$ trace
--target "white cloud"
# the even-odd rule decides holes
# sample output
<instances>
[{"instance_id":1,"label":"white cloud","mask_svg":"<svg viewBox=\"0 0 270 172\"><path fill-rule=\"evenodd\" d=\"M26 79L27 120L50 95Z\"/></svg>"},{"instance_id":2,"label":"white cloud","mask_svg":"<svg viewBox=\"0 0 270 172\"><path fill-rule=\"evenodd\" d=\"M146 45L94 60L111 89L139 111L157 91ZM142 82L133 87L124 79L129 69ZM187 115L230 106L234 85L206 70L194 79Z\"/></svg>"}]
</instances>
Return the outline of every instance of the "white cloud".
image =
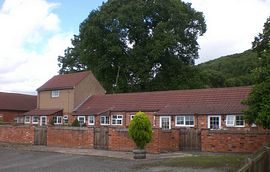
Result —
<instances>
[{"instance_id":1,"label":"white cloud","mask_svg":"<svg viewBox=\"0 0 270 172\"><path fill-rule=\"evenodd\" d=\"M201 48L200 52L199 50L200 58L196 61L199 63L207 61L218 57L235 53L239 53L251 48L251 44L255 36L262 31L263 25L268 17L270 16L270 0L203 0L184 0L187 2L191 2L193 8L204 13L206 21L207 27L207 32L198 40Z\"/></svg>"},{"instance_id":2,"label":"white cloud","mask_svg":"<svg viewBox=\"0 0 270 172\"><path fill-rule=\"evenodd\" d=\"M51 77L58 72L57 59L58 55L63 54L65 48L70 45L70 39L72 35L71 33L60 33L61 30L59 24L60 21L57 15L52 12L59 4L49 3L44 0L5 0L0 10L0 21L1 25L0 30L0 48L1 46L0 55L0 91L35 93L35 90Z\"/></svg>"}]
</instances>

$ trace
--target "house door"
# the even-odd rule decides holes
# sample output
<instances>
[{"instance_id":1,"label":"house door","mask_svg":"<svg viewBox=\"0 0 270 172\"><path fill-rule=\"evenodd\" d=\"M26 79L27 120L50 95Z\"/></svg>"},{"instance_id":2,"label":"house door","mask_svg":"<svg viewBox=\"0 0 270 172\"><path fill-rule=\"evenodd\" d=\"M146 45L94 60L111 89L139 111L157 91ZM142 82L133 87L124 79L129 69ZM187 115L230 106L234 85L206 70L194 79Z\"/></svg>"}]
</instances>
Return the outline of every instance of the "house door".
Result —
<instances>
[{"instance_id":1,"label":"house door","mask_svg":"<svg viewBox=\"0 0 270 172\"><path fill-rule=\"evenodd\" d=\"M94 148L97 149L108 149L108 127L106 126L102 126L100 127L96 127L94 130Z\"/></svg>"},{"instance_id":2,"label":"house door","mask_svg":"<svg viewBox=\"0 0 270 172\"><path fill-rule=\"evenodd\" d=\"M47 117L45 116L41 116L40 119L40 126L44 126L47 125Z\"/></svg>"},{"instance_id":3,"label":"house door","mask_svg":"<svg viewBox=\"0 0 270 172\"><path fill-rule=\"evenodd\" d=\"M201 131L199 129L189 128L182 128L184 129L180 129L180 150L196 151L200 151L201 149Z\"/></svg>"}]
</instances>

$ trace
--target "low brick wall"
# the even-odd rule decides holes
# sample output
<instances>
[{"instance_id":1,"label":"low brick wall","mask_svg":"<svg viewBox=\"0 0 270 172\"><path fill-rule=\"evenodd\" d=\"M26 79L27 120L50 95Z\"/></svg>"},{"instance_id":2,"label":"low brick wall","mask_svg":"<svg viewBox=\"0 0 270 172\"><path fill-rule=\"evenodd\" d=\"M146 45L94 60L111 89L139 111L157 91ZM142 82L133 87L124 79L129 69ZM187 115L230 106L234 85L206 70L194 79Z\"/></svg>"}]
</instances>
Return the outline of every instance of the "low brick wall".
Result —
<instances>
[{"instance_id":1,"label":"low brick wall","mask_svg":"<svg viewBox=\"0 0 270 172\"><path fill-rule=\"evenodd\" d=\"M248 131L228 131L224 130L214 131L203 129L201 132L201 141L202 151L211 152L255 152L259 150L262 146L267 144L270 143L270 131L254 131L256 132Z\"/></svg>"},{"instance_id":2,"label":"low brick wall","mask_svg":"<svg viewBox=\"0 0 270 172\"><path fill-rule=\"evenodd\" d=\"M174 151L179 151L180 140L179 135L179 130L171 129L173 130L167 131L163 131L160 129L153 129L153 134L151 142L146 145L146 148L147 152L152 153L156 153ZM125 128L111 128L110 126L109 131L109 143L108 148L109 150L124 151L132 151L136 146L133 141L128 135L128 130Z\"/></svg>"},{"instance_id":3,"label":"low brick wall","mask_svg":"<svg viewBox=\"0 0 270 172\"><path fill-rule=\"evenodd\" d=\"M77 148L93 148L94 130L93 128L88 128L84 127L80 128L76 127L48 127L47 134L47 145L50 146L62 147Z\"/></svg>"},{"instance_id":4,"label":"low brick wall","mask_svg":"<svg viewBox=\"0 0 270 172\"><path fill-rule=\"evenodd\" d=\"M4 125L0 125L0 142L16 143L21 144L33 144L34 142L34 127L32 126L18 126Z\"/></svg>"}]
</instances>

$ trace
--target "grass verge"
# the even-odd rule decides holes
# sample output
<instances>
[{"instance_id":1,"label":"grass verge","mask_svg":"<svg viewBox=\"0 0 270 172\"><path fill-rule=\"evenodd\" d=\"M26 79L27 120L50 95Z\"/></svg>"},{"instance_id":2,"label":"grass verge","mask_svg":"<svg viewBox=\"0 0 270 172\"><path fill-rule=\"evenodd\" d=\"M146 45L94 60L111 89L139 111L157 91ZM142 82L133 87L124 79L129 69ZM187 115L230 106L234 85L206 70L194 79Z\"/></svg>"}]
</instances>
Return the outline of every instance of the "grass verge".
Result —
<instances>
[{"instance_id":1,"label":"grass verge","mask_svg":"<svg viewBox=\"0 0 270 172\"><path fill-rule=\"evenodd\" d=\"M241 163L246 157L248 155L232 154L227 154L223 155L195 155L184 157L174 158L170 158L148 163L140 164L140 168L155 167L162 167L160 166L167 167L180 167L199 168L205 168L203 169L212 168L219 168L226 169L226 171L234 171L240 167Z\"/></svg>"}]
</instances>

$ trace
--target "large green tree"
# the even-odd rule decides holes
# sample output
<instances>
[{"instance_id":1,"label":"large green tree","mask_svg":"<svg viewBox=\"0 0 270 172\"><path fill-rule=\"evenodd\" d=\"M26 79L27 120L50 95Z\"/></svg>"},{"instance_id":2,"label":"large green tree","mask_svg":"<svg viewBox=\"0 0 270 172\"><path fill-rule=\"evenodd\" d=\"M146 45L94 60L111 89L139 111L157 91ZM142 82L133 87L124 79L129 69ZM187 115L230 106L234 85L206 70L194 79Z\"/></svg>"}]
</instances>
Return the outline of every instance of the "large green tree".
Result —
<instances>
[{"instance_id":1,"label":"large green tree","mask_svg":"<svg viewBox=\"0 0 270 172\"><path fill-rule=\"evenodd\" d=\"M245 116L248 122L252 123L257 122L255 123L262 126L265 128L270 128L270 17L269 17L264 25L263 33L260 33L256 38L255 36L255 41L253 43L253 50L257 52L260 59L260 67L257 68L254 72L255 79L257 84L254 86L252 91L250 95L247 100L243 101L245 102L243 103L248 105L248 109L245 112Z\"/></svg>"},{"instance_id":2,"label":"large green tree","mask_svg":"<svg viewBox=\"0 0 270 172\"><path fill-rule=\"evenodd\" d=\"M60 68L60 73L66 73L88 69L92 71L108 92L121 92L138 91L161 90L185 88L189 88L193 86L192 76L194 72L192 68L194 64L194 60L198 58L198 52L199 46L197 40L198 36L202 35L206 30L206 24L202 13L192 8L190 3L185 3L180 0L109 0L98 9L91 11L88 17L81 23L79 35L74 36L72 43L73 47L66 48L64 56L58 58Z\"/></svg>"}]
</instances>

